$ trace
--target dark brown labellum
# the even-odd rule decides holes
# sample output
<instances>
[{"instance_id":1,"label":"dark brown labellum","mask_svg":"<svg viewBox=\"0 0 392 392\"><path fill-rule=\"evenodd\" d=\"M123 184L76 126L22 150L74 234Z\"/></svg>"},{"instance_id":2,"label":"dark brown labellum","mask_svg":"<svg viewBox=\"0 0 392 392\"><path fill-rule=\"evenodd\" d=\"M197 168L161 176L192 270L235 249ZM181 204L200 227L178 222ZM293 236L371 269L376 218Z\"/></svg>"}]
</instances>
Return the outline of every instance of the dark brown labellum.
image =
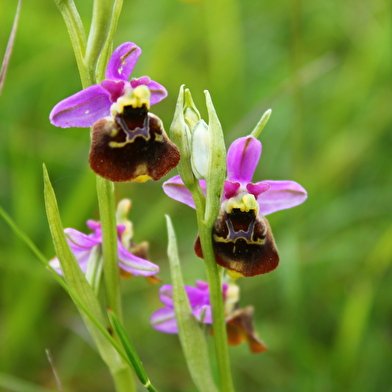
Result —
<instances>
[{"instance_id":1,"label":"dark brown labellum","mask_svg":"<svg viewBox=\"0 0 392 392\"><path fill-rule=\"evenodd\" d=\"M138 108L126 106L122 114L117 114L115 118L109 117L97 121L92 128L92 140L89 161L91 167L98 175L115 182L123 182L134 181L143 182L149 179L156 181L165 175L177 165L180 159L180 154L177 148L169 139L159 118L153 114L148 112L145 106Z\"/></svg>"},{"instance_id":2,"label":"dark brown labellum","mask_svg":"<svg viewBox=\"0 0 392 392\"><path fill-rule=\"evenodd\" d=\"M257 214L255 210L242 211L238 208L233 208L231 212L229 213L222 209L215 224L213 231L213 244L216 261L219 265L244 277L249 277L270 272L276 268L279 262L279 256L269 224L266 218L262 214ZM199 236L195 244L195 251L198 256L203 258Z\"/></svg>"}]
</instances>

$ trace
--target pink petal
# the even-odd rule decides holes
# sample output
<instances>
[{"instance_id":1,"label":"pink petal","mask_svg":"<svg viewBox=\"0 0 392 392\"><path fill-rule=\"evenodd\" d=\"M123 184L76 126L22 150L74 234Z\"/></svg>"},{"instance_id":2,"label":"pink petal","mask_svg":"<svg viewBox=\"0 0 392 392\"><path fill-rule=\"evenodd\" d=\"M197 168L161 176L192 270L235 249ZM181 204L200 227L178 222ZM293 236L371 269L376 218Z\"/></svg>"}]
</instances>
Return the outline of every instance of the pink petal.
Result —
<instances>
[{"instance_id":1,"label":"pink petal","mask_svg":"<svg viewBox=\"0 0 392 392\"><path fill-rule=\"evenodd\" d=\"M197 287L194 287L185 285L184 287L188 297L190 304L191 308L202 305L206 303L205 299L206 293L205 289L201 289ZM172 289L172 285L163 285L160 290L159 294L161 302L167 306L173 307L173 300L172 296L173 294ZM208 296L208 290L207 293Z\"/></svg>"},{"instance_id":2,"label":"pink petal","mask_svg":"<svg viewBox=\"0 0 392 392\"><path fill-rule=\"evenodd\" d=\"M163 189L166 194L170 197L175 200L183 203L195 209L195 205L191 194L182 181L180 176L178 175L166 181L163 185ZM206 194L206 187L205 180L200 180L199 182L201 187L204 194Z\"/></svg>"},{"instance_id":3,"label":"pink petal","mask_svg":"<svg viewBox=\"0 0 392 392\"><path fill-rule=\"evenodd\" d=\"M91 250L87 250L79 247L77 247L71 243L70 245L72 253L73 253L83 273L85 273L86 272L89 259L91 252ZM59 259L55 256L49 263L52 268L60 275L63 275Z\"/></svg>"},{"instance_id":4,"label":"pink petal","mask_svg":"<svg viewBox=\"0 0 392 392\"><path fill-rule=\"evenodd\" d=\"M164 99L168 94L166 89L163 86L156 82L151 80L148 76L144 76L140 78L134 78L131 80L131 84L132 88L134 88L140 85L145 85L150 89L151 93L150 104L152 105L157 103Z\"/></svg>"},{"instance_id":5,"label":"pink petal","mask_svg":"<svg viewBox=\"0 0 392 392\"><path fill-rule=\"evenodd\" d=\"M207 303L209 303L209 292L204 289L202 289L195 287L189 286L185 286L185 289L192 309L198 306L203 305Z\"/></svg>"},{"instance_id":6,"label":"pink petal","mask_svg":"<svg viewBox=\"0 0 392 392\"><path fill-rule=\"evenodd\" d=\"M110 109L111 103L109 97L109 93L99 85L93 85L59 102L52 110L49 117L52 124L56 126L64 128L75 127L90 127L98 120L110 114Z\"/></svg>"},{"instance_id":7,"label":"pink petal","mask_svg":"<svg viewBox=\"0 0 392 392\"><path fill-rule=\"evenodd\" d=\"M150 318L150 323L152 324L153 328L161 332L173 334L178 333L178 330L175 316L175 312L173 308L168 307L164 307L156 311Z\"/></svg>"},{"instance_id":8,"label":"pink petal","mask_svg":"<svg viewBox=\"0 0 392 392\"><path fill-rule=\"evenodd\" d=\"M49 265L60 275L64 275L62 273L60 262L58 258L56 257L49 261Z\"/></svg>"},{"instance_id":9,"label":"pink petal","mask_svg":"<svg viewBox=\"0 0 392 392\"><path fill-rule=\"evenodd\" d=\"M64 230L65 234L70 243L71 248L73 244L77 246L78 247L85 249L90 249L101 242L101 240L100 239L92 238L91 235L87 235L72 228L68 228Z\"/></svg>"},{"instance_id":10,"label":"pink petal","mask_svg":"<svg viewBox=\"0 0 392 392\"><path fill-rule=\"evenodd\" d=\"M233 182L226 180L224 184L224 198L227 199L231 198L235 196L239 190L241 185L239 182Z\"/></svg>"},{"instance_id":11,"label":"pink petal","mask_svg":"<svg viewBox=\"0 0 392 392\"><path fill-rule=\"evenodd\" d=\"M262 148L261 142L252 136L246 136L248 137L243 137L236 140L232 143L228 151L227 158L227 164L228 180L234 182L246 183L251 182L253 175L261 154Z\"/></svg>"},{"instance_id":12,"label":"pink petal","mask_svg":"<svg viewBox=\"0 0 392 392\"><path fill-rule=\"evenodd\" d=\"M80 248L74 248L71 246L72 253L73 253L83 273L86 273L89 260L91 254L91 250L83 250Z\"/></svg>"},{"instance_id":13,"label":"pink petal","mask_svg":"<svg viewBox=\"0 0 392 392\"><path fill-rule=\"evenodd\" d=\"M263 181L263 183L267 183L270 187L267 191L260 194L257 199L260 209L260 213L263 215L267 215L277 211L294 207L304 202L307 197L307 191L300 185L293 181Z\"/></svg>"},{"instance_id":14,"label":"pink petal","mask_svg":"<svg viewBox=\"0 0 392 392\"><path fill-rule=\"evenodd\" d=\"M91 230L94 231L101 230L101 223L99 221L89 220L86 223L87 227Z\"/></svg>"},{"instance_id":15,"label":"pink petal","mask_svg":"<svg viewBox=\"0 0 392 392\"><path fill-rule=\"evenodd\" d=\"M250 194L253 194L256 198L262 193L267 191L270 187L270 185L265 182L259 182L255 184L251 183L247 184L246 188Z\"/></svg>"},{"instance_id":16,"label":"pink petal","mask_svg":"<svg viewBox=\"0 0 392 392\"><path fill-rule=\"evenodd\" d=\"M172 285L164 285L160 288L159 293L159 297L162 303L165 305L173 307L172 290Z\"/></svg>"},{"instance_id":17,"label":"pink petal","mask_svg":"<svg viewBox=\"0 0 392 392\"><path fill-rule=\"evenodd\" d=\"M131 273L136 276L149 276L157 274L159 271L159 267L151 262L147 260L138 257L132 254L122 245L120 241L118 241L118 250L119 266L124 270Z\"/></svg>"},{"instance_id":18,"label":"pink petal","mask_svg":"<svg viewBox=\"0 0 392 392\"><path fill-rule=\"evenodd\" d=\"M106 71L106 79L111 80L121 80L125 81L129 78L136 63L142 51L137 45L131 42L126 42L115 49L109 61Z\"/></svg>"},{"instance_id":19,"label":"pink petal","mask_svg":"<svg viewBox=\"0 0 392 392\"><path fill-rule=\"evenodd\" d=\"M192 311L192 313L196 318L197 320L206 324L212 324L212 317L211 306L209 305L203 305L199 307Z\"/></svg>"},{"instance_id":20,"label":"pink petal","mask_svg":"<svg viewBox=\"0 0 392 392\"><path fill-rule=\"evenodd\" d=\"M129 82L108 80L103 80L100 85L110 94L110 101L112 102L116 102L118 98L122 96L124 93L124 89L126 84L129 84Z\"/></svg>"},{"instance_id":21,"label":"pink petal","mask_svg":"<svg viewBox=\"0 0 392 392\"><path fill-rule=\"evenodd\" d=\"M196 287L200 289L201 290L208 290L209 286L207 282L200 280L198 280L194 283L196 283Z\"/></svg>"}]
</instances>

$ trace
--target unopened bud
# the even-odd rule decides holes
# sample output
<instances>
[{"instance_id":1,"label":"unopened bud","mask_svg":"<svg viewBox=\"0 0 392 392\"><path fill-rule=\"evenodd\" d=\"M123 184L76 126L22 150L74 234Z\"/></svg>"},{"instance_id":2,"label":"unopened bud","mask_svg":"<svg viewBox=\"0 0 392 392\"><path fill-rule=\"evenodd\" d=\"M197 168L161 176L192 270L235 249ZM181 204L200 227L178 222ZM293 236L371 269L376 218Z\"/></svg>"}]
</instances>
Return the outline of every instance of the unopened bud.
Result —
<instances>
[{"instance_id":1,"label":"unopened bud","mask_svg":"<svg viewBox=\"0 0 392 392\"><path fill-rule=\"evenodd\" d=\"M199 120L195 125L193 129L192 138L192 149L191 160L193 172L197 179L205 179L208 171L211 157L211 135L208 126L204 120Z\"/></svg>"},{"instance_id":2,"label":"unopened bud","mask_svg":"<svg viewBox=\"0 0 392 392\"><path fill-rule=\"evenodd\" d=\"M180 89L173 120L170 129L170 134L171 138L180 151L181 156L181 160L178 166L178 170L181 177L187 187L195 183L196 179L193 173L191 162L191 135L189 127L185 122L184 113L184 86L182 85Z\"/></svg>"},{"instance_id":3,"label":"unopened bud","mask_svg":"<svg viewBox=\"0 0 392 392\"><path fill-rule=\"evenodd\" d=\"M192 96L189 89L185 90L184 114L184 118L191 132L196 124L201 118L200 114L195 104L194 103Z\"/></svg>"}]
</instances>

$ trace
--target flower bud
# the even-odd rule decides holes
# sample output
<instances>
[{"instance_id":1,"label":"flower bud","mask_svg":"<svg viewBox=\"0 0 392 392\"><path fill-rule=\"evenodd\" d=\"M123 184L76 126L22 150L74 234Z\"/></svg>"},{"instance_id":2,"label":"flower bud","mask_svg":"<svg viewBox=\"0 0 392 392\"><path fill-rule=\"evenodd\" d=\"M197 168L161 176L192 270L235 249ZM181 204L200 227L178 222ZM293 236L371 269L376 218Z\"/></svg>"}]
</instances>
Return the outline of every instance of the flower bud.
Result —
<instances>
[{"instance_id":1,"label":"flower bud","mask_svg":"<svg viewBox=\"0 0 392 392\"><path fill-rule=\"evenodd\" d=\"M197 179L205 179L209 168L211 156L211 135L208 126L204 120L199 120L195 125L193 129L192 135L191 160L193 172Z\"/></svg>"},{"instance_id":2,"label":"flower bud","mask_svg":"<svg viewBox=\"0 0 392 392\"><path fill-rule=\"evenodd\" d=\"M192 171L191 158L191 135L189 127L185 121L184 112L184 85L181 85L173 120L170 129L170 135L173 141L180 151L181 160L178 166L178 171L186 187L192 186L197 181Z\"/></svg>"},{"instance_id":3,"label":"flower bud","mask_svg":"<svg viewBox=\"0 0 392 392\"><path fill-rule=\"evenodd\" d=\"M193 129L195 125L201 118L200 114L196 106L195 105L189 89L186 89L185 92L184 113L184 118L191 132L192 132Z\"/></svg>"}]
</instances>

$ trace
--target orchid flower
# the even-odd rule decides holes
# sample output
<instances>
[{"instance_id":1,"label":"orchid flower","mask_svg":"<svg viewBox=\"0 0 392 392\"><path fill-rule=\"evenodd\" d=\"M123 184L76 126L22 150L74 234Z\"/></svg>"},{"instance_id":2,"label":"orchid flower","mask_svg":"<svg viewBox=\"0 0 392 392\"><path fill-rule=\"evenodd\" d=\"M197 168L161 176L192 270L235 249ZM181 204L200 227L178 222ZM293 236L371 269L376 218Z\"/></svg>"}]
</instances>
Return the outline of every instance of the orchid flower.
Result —
<instances>
[{"instance_id":1,"label":"orchid flower","mask_svg":"<svg viewBox=\"0 0 392 392\"><path fill-rule=\"evenodd\" d=\"M225 181L220 212L213 231L213 239L216 262L228 270L229 275L236 277L243 276L247 277L270 272L278 266L279 258L277 250L269 224L265 216L277 211L294 207L304 202L307 197L307 193L303 187L294 181L274 181L268 180L252 183L252 178L262 152L261 142L254 137L250 135L235 140L229 148L227 156L227 180ZM189 206L195 208L191 194L178 175L163 183L163 189L168 196ZM196 240L195 249L197 255L202 258L202 252L199 239ZM205 195L206 189L206 181L200 179L199 183Z\"/></svg>"},{"instance_id":2,"label":"orchid flower","mask_svg":"<svg viewBox=\"0 0 392 392\"><path fill-rule=\"evenodd\" d=\"M132 42L126 42L118 47L113 53L108 63L106 71L106 79L100 83L89 87L59 102L52 110L50 114L50 120L53 125L64 128L73 127L92 127L92 142L89 159L90 166L97 174L111 181L120 182L132 181L143 182L149 179L158 180L165 175L178 164L180 156L177 148L169 139L163 127L162 121L155 115L149 112L150 106L164 99L167 95L167 91L163 86L146 76L128 81L132 71L141 53L141 49Z\"/></svg>"},{"instance_id":3,"label":"orchid flower","mask_svg":"<svg viewBox=\"0 0 392 392\"><path fill-rule=\"evenodd\" d=\"M117 229L118 239L117 243L118 249L118 260L121 276L128 277L133 275L147 277L151 277L159 272L159 267L146 259L148 243L136 245L132 242L132 229L131 222L121 218L121 224L117 224ZM102 253L102 232L100 222L89 220L86 223L88 228L93 232L87 235L72 228L68 228L64 230L69 245L82 271L86 274L90 260L96 257L100 257ZM123 212L129 210L130 206L130 201L126 199L119 203L118 212L123 217ZM60 262L57 257L50 261L51 267L61 274Z\"/></svg>"},{"instance_id":4,"label":"orchid flower","mask_svg":"<svg viewBox=\"0 0 392 392\"><path fill-rule=\"evenodd\" d=\"M265 351L267 349L263 342L258 338L253 326L252 316L253 312L253 307L242 308L238 308L237 304L239 297L239 290L237 285L231 284L223 284L222 289L222 294L224 299L225 309L226 328L228 335L228 343L234 346L239 344L244 341L247 341L252 352L257 353ZM174 310L172 285L163 285L160 290L160 300L165 306L157 311L151 316L150 321L154 329L165 333L174 334L178 333L178 329ZM190 304L192 310L191 314L202 324L211 325L212 321L211 308L208 283L201 281L196 281L196 287L186 285L185 288Z\"/></svg>"}]
</instances>

